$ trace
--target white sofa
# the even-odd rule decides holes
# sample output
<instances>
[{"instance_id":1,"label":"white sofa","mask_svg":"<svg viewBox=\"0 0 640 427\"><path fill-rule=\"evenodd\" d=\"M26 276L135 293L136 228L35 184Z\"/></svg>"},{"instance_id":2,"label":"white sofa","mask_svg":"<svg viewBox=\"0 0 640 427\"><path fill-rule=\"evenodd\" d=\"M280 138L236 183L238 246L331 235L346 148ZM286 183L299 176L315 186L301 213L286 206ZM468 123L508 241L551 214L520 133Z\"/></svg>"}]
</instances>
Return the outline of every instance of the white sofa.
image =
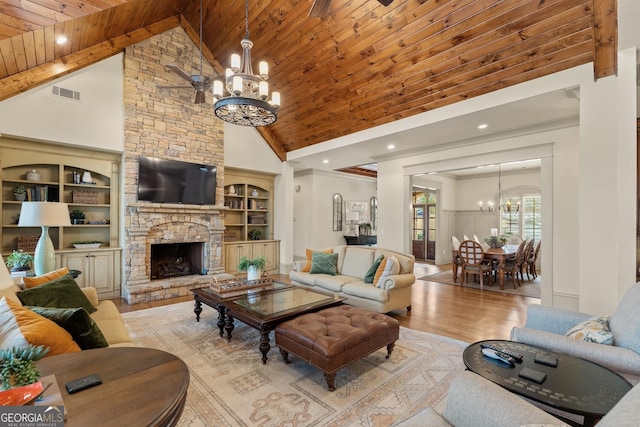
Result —
<instances>
[{"instance_id":1,"label":"white sofa","mask_svg":"<svg viewBox=\"0 0 640 427\"><path fill-rule=\"evenodd\" d=\"M302 271L305 264L305 260L294 262L294 267L289 276L293 284L340 295L347 298L346 303L352 305L383 313L398 309L405 309L410 312L412 286L416 280L413 273L415 260L414 255L373 247L340 245L329 249L338 254L337 275L323 274L314 274ZM400 273L387 276L382 285L378 287L373 284L365 284L363 279L376 258L381 254L387 257L393 255L399 260Z\"/></svg>"}]
</instances>

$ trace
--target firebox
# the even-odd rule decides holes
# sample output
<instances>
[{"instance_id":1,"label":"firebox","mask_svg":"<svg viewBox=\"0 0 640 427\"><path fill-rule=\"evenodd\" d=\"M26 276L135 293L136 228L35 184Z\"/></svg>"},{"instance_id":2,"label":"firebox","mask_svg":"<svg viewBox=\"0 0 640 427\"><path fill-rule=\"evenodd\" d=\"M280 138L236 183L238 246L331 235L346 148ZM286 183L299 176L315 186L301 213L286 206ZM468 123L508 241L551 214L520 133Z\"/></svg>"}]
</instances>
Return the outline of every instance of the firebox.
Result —
<instances>
[{"instance_id":1,"label":"firebox","mask_svg":"<svg viewBox=\"0 0 640 427\"><path fill-rule=\"evenodd\" d=\"M204 242L182 242L180 243L173 243L151 244L151 280L155 280L199 274L203 271L204 261L203 257L204 249Z\"/></svg>"}]
</instances>

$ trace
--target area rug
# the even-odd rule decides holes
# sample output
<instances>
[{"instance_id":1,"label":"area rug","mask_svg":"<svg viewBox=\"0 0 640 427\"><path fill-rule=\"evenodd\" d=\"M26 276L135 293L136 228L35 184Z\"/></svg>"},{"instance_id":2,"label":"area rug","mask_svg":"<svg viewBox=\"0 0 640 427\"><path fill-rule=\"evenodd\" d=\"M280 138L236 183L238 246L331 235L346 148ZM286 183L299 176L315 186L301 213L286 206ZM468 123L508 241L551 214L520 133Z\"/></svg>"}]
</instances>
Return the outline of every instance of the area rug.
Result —
<instances>
[{"instance_id":1,"label":"area rug","mask_svg":"<svg viewBox=\"0 0 640 427\"><path fill-rule=\"evenodd\" d=\"M446 337L400 328L400 340L396 344L390 359L385 359L386 347L337 371L335 392L328 391L321 371L294 356L290 356L291 364L285 364L273 342L266 365L262 365L257 331L237 321L230 341L219 336L216 311L204 306L200 322L196 322L191 301L122 314L133 340L138 345L167 351L179 357L188 365L191 374L186 406L178 425L191 427L208 426L341 426L390 426L414 414L425 407L443 409L449 384L454 375L463 370L462 352L467 344Z\"/></svg>"},{"instance_id":2,"label":"area rug","mask_svg":"<svg viewBox=\"0 0 640 427\"><path fill-rule=\"evenodd\" d=\"M500 292L508 294L518 295L537 298L541 298L541 288L540 284L541 276L538 276L535 280L531 281L524 280L522 285L514 289L513 284L510 278L505 278L504 287L502 291L498 285L494 283L492 287L485 284L483 288L487 291ZM416 280L421 280L435 282L449 285L460 286L461 280L460 275L458 278L457 283L453 281L453 275L451 270L448 270L421 277ZM464 284L464 287L468 287L480 290L480 283L471 281Z\"/></svg>"}]
</instances>

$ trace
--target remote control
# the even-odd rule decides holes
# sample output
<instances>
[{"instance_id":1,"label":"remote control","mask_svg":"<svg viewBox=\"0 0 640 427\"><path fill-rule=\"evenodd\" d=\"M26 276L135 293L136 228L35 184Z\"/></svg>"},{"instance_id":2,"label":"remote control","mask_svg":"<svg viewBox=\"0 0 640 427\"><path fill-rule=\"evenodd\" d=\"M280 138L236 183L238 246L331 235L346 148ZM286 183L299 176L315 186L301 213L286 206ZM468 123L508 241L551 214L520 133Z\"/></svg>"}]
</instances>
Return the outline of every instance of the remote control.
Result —
<instances>
[{"instance_id":1,"label":"remote control","mask_svg":"<svg viewBox=\"0 0 640 427\"><path fill-rule=\"evenodd\" d=\"M515 365L515 359L505 354L496 351L496 350L488 348L483 348L482 351L483 355L500 361L510 366L510 367L514 367Z\"/></svg>"},{"instance_id":2,"label":"remote control","mask_svg":"<svg viewBox=\"0 0 640 427\"><path fill-rule=\"evenodd\" d=\"M518 362L522 362L524 356L521 354L514 351L502 348L494 344L488 343L482 343L481 346L483 348L488 348L492 349L501 353L503 353L513 358Z\"/></svg>"},{"instance_id":3,"label":"remote control","mask_svg":"<svg viewBox=\"0 0 640 427\"><path fill-rule=\"evenodd\" d=\"M102 382L98 374L94 374L84 377L74 380L67 382L65 386L69 394L73 394L74 393L97 385L102 384Z\"/></svg>"}]
</instances>

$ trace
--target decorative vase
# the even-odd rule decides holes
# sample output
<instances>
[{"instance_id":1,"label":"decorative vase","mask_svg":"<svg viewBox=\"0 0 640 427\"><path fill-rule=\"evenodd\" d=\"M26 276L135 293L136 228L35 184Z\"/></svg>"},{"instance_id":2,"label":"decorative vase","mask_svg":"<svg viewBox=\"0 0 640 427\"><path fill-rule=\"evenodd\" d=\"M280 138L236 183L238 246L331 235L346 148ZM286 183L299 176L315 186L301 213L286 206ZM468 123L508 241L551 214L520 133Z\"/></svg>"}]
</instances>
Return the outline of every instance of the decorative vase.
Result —
<instances>
[{"instance_id":1,"label":"decorative vase","mask_svg":"<svg viewBox=\"0 0 640 427\"><path fill-rule=\"evenodd\" d=\"M259 193L258 192L256 189L253 189L251 193L252 198L253 197L257 197Z\"/></svg>"},{"instance_id":2,"label":"decorative vase","mask_svg":"<svg viewBox=\"0 0 640 427\"><path fill-rule=\"evenodd\" d=\"M260 270L255 266L249 266L247 269L247 280L258 280L260 277Z\"/></svg>"},{"instance_id":3,"label":"decorative vase","mask_svg":"<svg viewBox=\"0 0 640 427\"><path fill-rule=\"evenodd\" d=\"M14 194L14 197L16 201L25 201L26 197L26 193L20 193L18 194Z\"/></svg>"},{"instance_id":4,"label":"decorative vase","mask_svg":"<svg viewBox=\"0 0 640 427\"><path fill-rule=\"evenodd\" d=\"M92 177L89 171L85 171L82 176L82 182L85 183L92 183Z\"/></svg>"},{"instance_id":5,"label":"decorative vase","mask_svg":"<svg viewBox=\"0 0 640 427\"><path fill-rule=\"evenodd\" d=\"M32 181L40 181L41 179L41 174L37 172L38 171L34 169L29 172L27 172L26 177L27 180Z\"/></svg>"}]
</instances>

